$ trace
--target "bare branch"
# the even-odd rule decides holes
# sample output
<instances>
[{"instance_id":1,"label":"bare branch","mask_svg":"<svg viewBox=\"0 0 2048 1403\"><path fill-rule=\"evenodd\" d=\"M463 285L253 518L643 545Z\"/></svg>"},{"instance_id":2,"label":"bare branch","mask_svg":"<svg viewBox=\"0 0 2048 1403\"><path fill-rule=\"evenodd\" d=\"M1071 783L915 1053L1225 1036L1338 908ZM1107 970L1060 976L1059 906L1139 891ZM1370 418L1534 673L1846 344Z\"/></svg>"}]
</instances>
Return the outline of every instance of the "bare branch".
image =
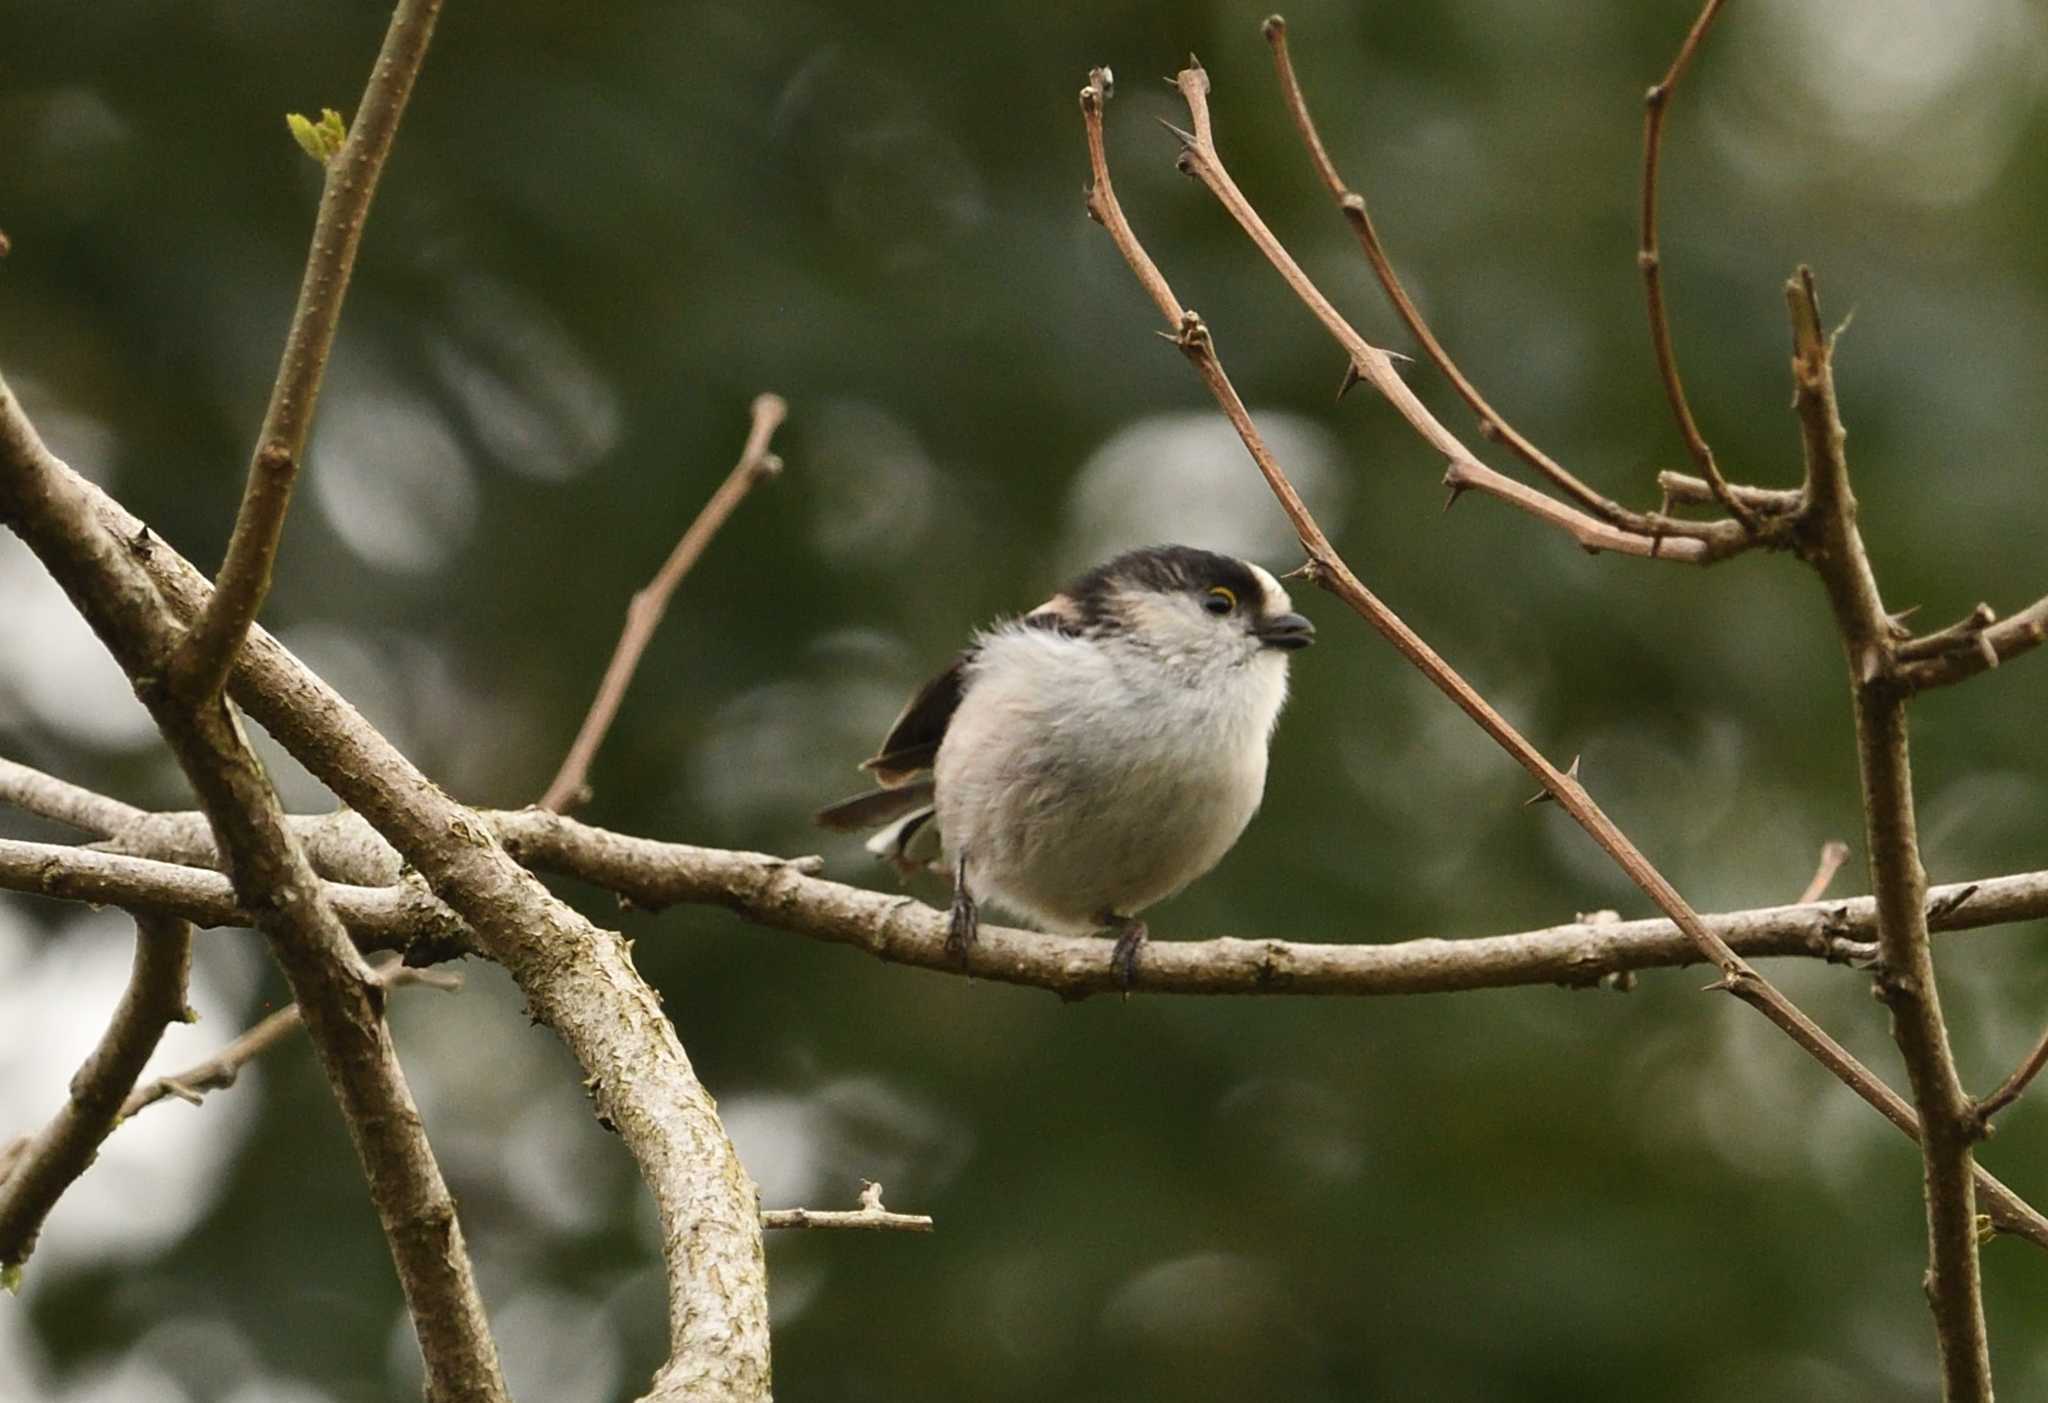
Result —
<instances>
[{"instance_id":1,"label":"bare branch","mask_svg":"<svg viewBox=\"0 0 2048 1403\"><path fill-rule=\"evenodd\" d=\"M1915 693L1966 680L1997 664L2037 648L2048 636L2048 596L2015 614L1980 629L1971 641L1972 646L1952 649L1927 658L1908 662L1899 669L1898 684Z\"/></svg>"},{"instance_id":2,"label":"bare branch","mask_svg":"<svg viewBox=\"0 0 2048 1403\"><path fill-rule=\"evenodd\" d=\"M329 163L294 314L213 600L192 625L170 662L170 688L190 704L215 696L267 592L298 469L305 450L328 357L372 200L438 17L441 0L399 0L346 141Z\"/></svg>"},{"instance_id":3,"label":"bare branch","mask_svg":"<svg viewBox=\"0 0 2048 1403\"><path fill-rule=\"evenodd\" d=\"M800 1208L781 1210L764 1210L761 1216L764 1229L850 1229L876 1231L900 1231L928 1233L934 1230L934 1221L930 1216L887 1211L882 1202L882 1185L871 1181L863 1184L860 1209L847 1211L822 1211Z\"/></svg>"},{"instance_id":4,"label":"bare branch","mask_svg":"<svg viewBox=\"0 0 2048 1403\"><path fill-rule=\"evenodd\" d=\"M744 1172L658 998L634 970L624 941L554 898L506 855L475 812L444 794L351 706L258 626L253 627L230 677L229 692L288 752L371 824L470 926L478 948L509 970L537 1020L556 1030L586 1072L596 1113L616 1129L634 1158L659 1210L667 1275L671 1356L645 1397L651 1400L757 1399L766 1392L769 1373L767 1302L757 1202ZM205 577L103 492L59 464L63 492L83 500L109 539L148 543L134 558L160 597L181 620L197 615L209 594ZM4 458L6 419L0 415L0 462Z\"/></svg>"},{"instance_id":5,"label":"bare branch","mask_svg":"<svg viewBox=\"0 0 2048 1403\"><path fill-rule=\"evenodd\" d=\"M119 662L198 795L242 906L250 910L307 1016L307 1026L363 1167L419 1339L431 1396L439 1403L501 1403L505 1389L451 1198L431 1152L383 1019L381 996L284 819L267 776L248 745L237 715L222 696L187 704L163 680L184 631L143 568L144 553L156 549L142 528L110 534L95 513L96 493L48 451L0 381L0 517L30 546Z\"/></svg>"},{"instance_id":6,"label":"bare branch","mask_svg":"<svg viewBox=\"0 0 2048 1403\"><path fill-rule=\"evenodd\" d=\"M118 1121L124 1121L162 1100L175 1098L197 1105L207 1091L232 1087L245 1066L304 1026L300 1006L295 1002L271 1013L214 1054L178 1072L135 1084L120 1105ZM416 985L454 993L462 984L458 975L410 968L390 958L373 970L373 981L386 992Z\"/></svg>"},{"instance_id":7,"label":"bare branch","mask_svg":"<svg viewBox=\"0 0 2048 1403\"><path fill-rule=\"evenodd\" d=\"M643 653L660 622L674 590L733 511L755 483L778 473L781 461L768 451L771 437L786 415L787 405L778 395L763 393L752 402L750 430L738 462L681 537L664 565L648 585L635 593L627 609L625 623L593 703L559 769L539 803L539 807L561 813L587 799L587 772L613 721Z\"/></svg>"},{"instance_id":8,"label":"bare branch","mask_svg":"<svg viewBox=\"0 0 2048 1403\"><path fill-rule=\"evenodd\" d=\"M1839 840L1830 840L1823 845L1815 873L1798 899L1798 904L1814 903L1824 894L1836 874L1850 855L1849 845Z\"/></svg>"},{"instance_id":9,"label":"bare branch","mask_svg":"<svg viewBox=\"0 0 2048 1403\"><path fill-rule=\"evenodd\" d=\"M65 900L112 905L176 916L204 928L235 927L258 928L258 914L239 903L228 876L211 870L85 848L0 840L0 888ZM402 949L422 940L464 949L474 948L467 924L416 882L375 888L325 882L323 893L359 949Z\"/></svg>"},{"instance_id":10,"label":"bare branch","mask_svg":"<svg viewBox=\"0 0 2048 1403\"><path fill-rule=\"evenodd\" d=\"M1754 1006L1802 1048L1906 1134L1918 1137L1920 1124L1912 1108L1706 927L1678 892L1609 819L1577 781L1556 768L1349 571L1267 449L1221 367L1206 327L1194 313L1184 311L1173 336L1241 437L1309 553L1309 576L1349 605L1533 776L1638 886L1723 972L1714 986ZM1191 66L1175 80L1193 117L1194 132L1183 141L1182 164L1199 174L1312 306L1329 307L1278 245L1222 169L1210 136L1206 74ZM1098 129L1101 121L1101 84L1091 81L1081 103L1085 124ZM1399 385L1382 353L1367 347L1360 369L1369 379L1382 370ZM1099 165L1104 158L1099 132L1090 130L1090 151ZM1096 171L1095 196L1109 198L1105 170Z\"/></svg>"},{"instance_id":11,"label":"bare branch","mask_svg":"<svg viewBox=\"0 0 2048 1403\"><path fill-rule=\"evenodd\" d=\"M1396 996L1527 985L1587 986L1619 973L1696 965L1706 957L1667 918L1607 923L1580 922L1490 937L1383 940L1384 931L1362 931L1359 942L1322 944L1263 938L1157 942L1157 958L1135 975L1135 991L1179 995ZM650 912L681 904L723 905L750 922L865 951L883 960L954 975L961 972L944 947L945 916L919 901L818 878L811 860L676 844L621 834L533 809L477 813L513 857L535 871L575 877ZM204 927L253 926L253 917L236 905L227 878L211 871L89 849L0 840L0 889L162 911ZM1789 957L1844 961L1868 955L1877 930L1873 897L1702 916L1709 929L1747 958ZM478 948L466 922L418 886L363 888L329 883L326 892L362 950L402 949L424 941L451 952ZM990 942L972 977L1052 990L1069 999L1118 988L1094 939L990 928ZM1929 925L1937 931L1965 931L2048 917L2048 871L1978 879L1929 891Z\"/></svg>"},{"instance_id":12,"label":"bare branch","mask_svg":"<svg viewBox=\"0 0 2048 1403\"><path fill-rule=\"evenodd\" d=\"M30 813L103 838L110 836L146 818L145 812L122 802L82 788L0 756L0 800Z\"/></svg>"},{"instance_id":13,"label":"bare branch","mask_svg":"<svg viewBox=\"0 0 2048 1403\"><path fill-rule=\"evenodd\" d=\"M1832 339L1823 328L1812 272L1803 268L1786 286L1793 331L1794 404L1802 430L1810 508L1801 521L1801 554L1819 573L1834 612L1850 667L1871 879L1879 911L1879 993L1892 1011L1893 1035L1903 1057L1921 1124L1931 1261L1928 1283L1944 1371L1944 1398L1990 1401L1992 1386L1978 1253L1972 1147L1981 1123L1956 1071L1938 994L1927 919L1926 878L1920 857L1910 767L1905 689L1897 682L1897 642L1858 528L1831 365Z\"/></svg>"},{"instance_id":14,"label":"bare branch","mask_svg":"<svg viewBox=\"0 0 2048 1403\"><path fill-rule=\"evenodd\" d=\"M1663 79L1645 94L1645 126L1638 264L1643 276L1649 321L1656 361L1675 420L1691 457L1701 470L1716 502L1747 530L1754 532L1760 524L1750 505L1732 491L1693 418L1681 380L1672 343L1662 284L1657 218L1658 180L1664 127L1670 99L1725 0L1707 0Z\"/></svg>"},{"instance_id":15,"label":"bare branch","mask_svg":"<svg viewBox=\"0 0 2048 1403\"><path fill-rule=\"evenodd\" d=\"M191 1020L185 999L193 930L184 921L148 914L136 916L136 944L130 979L101 1039L71 1081L68 1100L56 1115L14 1158L0 1182L0 1275L17 1268L28 1258L45 1218L64 1192L90 1166L99 1147L123 1115L123 1099L171 1023Z\"/></svg>"},{"instance_id":16,"label":"bare branch","mask_svg":"<svg viewBox=\"0 0 2048 1403\"><path fill-rule=\"evenodd\" d=\"M1293 68L1283 17L1274 14L1264 24L1285 102L1321 179L1337 203L1393 307L1418 343L1479 419L1483 436L1503 443L1521 459L1603 521L1632 535L1655 541L1673 537L1702 539L1708 544L1693 557L1705 564L1747 548L1752 539L1737 522L1692 522L1660 514L1637 514L1589 486L1531 442L1499 414L1455 364L1407 293L1381 243L1364 198L1345 183L1320 137ZM1479 487L1569 531L1587 548L1626 550L1622 546L1591 540L1572 524L1576 513L1518 484L1512 484L1528 497L1512 495L1484 482L1459 480L1470 473L1453 459L1452 487ZM1676 558L1669 548L1651 553Z\"/></svg>"},{"instance_id":17,"label":"bare branch","mask_svg":"<svg viewBox=\"0 0 2048 1403\"><path fill-rule=\"evenodd\" d=\"M1999 1087L1976 1103L1975 1113L1984 1133L1988 1133L1991 1119L2020 1096L2048 1063L2048 1029L2044 1031L2034 1046L2015 1069Z\"/></svg>"},{"instance_id":18,"label":"bare branch","mask_svg":"<svg viewBox=\"0 0 2048 1403\"><path fill-rule=\"evenodd\" d=\"M1194 131L1182 135L1181 168L1201 180L1348 356L1350 373L1372 384L1431 448L1448 460L1447 483L1454 493L1472 487L1514 504L1565 530L1584 547L1639 556L1701 562L1707 557L1706 543L1696 538L1666 539L1624 531L1517 482L1484 465L1422 403L1396 371L1386 351L1369 344L1314 285L1238 189L1217 154L1210 131L1206 73L1191 66L1175 79L1193 117ZM1091 215L1108 227L1140 281L1175 328L1172 336L1186 349L1187 316L1151 260L1137 242L1115 200L1099 133L1091 129L1089 138L1093 177L1089 199ZM1099 128L1103 89L1096 69L1082 95L1083 110Z\"/></svg>"},{"instance_id":19,"label":"bare branch","mask_svg":"<svg viewBox=\"0 0 2048 1403\"><path fill-rule=\"evenodd\" d=\"M1773 489L1730 483L1728 488L1735 497L1764 517L1788 515L1799 510L1803 503L1803 493L1796 489ZM1667 505L1715 506L1719 503L1712 488L1704 479L1675 471L1665 470L1656 474L1659 488Z\"/></svg>"}]
</instances>

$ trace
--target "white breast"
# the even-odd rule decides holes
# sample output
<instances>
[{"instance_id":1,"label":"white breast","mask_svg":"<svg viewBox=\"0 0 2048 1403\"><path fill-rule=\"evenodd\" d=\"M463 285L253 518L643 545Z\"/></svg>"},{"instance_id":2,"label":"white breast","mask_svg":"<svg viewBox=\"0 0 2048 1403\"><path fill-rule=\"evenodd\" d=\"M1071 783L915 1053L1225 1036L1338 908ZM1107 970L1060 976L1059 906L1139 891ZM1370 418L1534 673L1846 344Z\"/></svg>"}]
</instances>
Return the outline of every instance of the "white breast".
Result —
<instances>
[{"instance_id":1,"label":"white breast","mask_svg":"<svg viewBox=\"0 0 2048 1403\"><path fill-rule=\"evenodd\" d=\"M970 891L1055 929L1083 930L1101 927L1107 914L1132 915L1176 892L1215 865L1241 834L1263 796L1268 740L1286 695L1286 659L1272 650L1247 652L1241 662L1205 669L1200 681L1129 646L1011 625L985 635L936 762L938 816L950 864L965 855Z\"/></svg>"}]
</instances>

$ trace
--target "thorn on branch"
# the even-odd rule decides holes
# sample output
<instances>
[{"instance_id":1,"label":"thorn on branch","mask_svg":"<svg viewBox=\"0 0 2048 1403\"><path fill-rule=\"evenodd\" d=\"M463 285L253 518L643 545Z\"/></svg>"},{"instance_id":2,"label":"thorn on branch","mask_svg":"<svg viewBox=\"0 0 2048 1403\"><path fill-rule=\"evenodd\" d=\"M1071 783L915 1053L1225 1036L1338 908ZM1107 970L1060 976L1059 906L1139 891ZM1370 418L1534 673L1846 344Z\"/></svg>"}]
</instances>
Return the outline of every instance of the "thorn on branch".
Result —
<instances>
[{"instance_id":1,"label":"thorn on branch","mask_svg":"<svg viewBox=\"0 0 2048 1403\"><path fill-rule=\"evenodd\" d=\"M1555 802L1557 796L1547 787L1524 801L1523 807L1528 808L1540 803ZM1575 755L1561 777L1566 781L1573 783L1578 781L1581 756Z\"/></svg>"}]
</instances>

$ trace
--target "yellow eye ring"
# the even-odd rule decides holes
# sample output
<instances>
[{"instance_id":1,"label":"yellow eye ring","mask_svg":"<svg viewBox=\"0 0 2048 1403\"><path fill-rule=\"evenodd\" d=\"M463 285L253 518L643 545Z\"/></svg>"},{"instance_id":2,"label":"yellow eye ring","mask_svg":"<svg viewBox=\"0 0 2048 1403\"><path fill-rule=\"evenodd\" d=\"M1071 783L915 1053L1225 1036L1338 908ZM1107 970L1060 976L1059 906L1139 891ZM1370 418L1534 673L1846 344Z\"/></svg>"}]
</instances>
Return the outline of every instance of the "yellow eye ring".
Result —
<instances>
[{"instance_id":1,"label":"yellow eye ring","mask_svg":"<svg viewBox=\"0 0 2048 1403\"><path fill-rule=\"evenodd\" d=\"M1233 591L1221 585L1212 587L1206 591L1203 606L1207 611L1220 617L1231 613L1237 606L1237 597Z\"/></svg>"}]
</instances>

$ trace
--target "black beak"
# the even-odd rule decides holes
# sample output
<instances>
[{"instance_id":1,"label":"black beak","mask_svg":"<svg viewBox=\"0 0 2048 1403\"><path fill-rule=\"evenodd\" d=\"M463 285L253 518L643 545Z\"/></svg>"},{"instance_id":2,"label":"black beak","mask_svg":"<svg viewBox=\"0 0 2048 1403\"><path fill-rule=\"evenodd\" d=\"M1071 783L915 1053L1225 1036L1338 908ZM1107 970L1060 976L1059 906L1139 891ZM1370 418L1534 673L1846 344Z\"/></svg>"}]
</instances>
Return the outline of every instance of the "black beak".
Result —
<instances>
[{"instance_id":1,"label":"black beak","mask_svg":"<svg viewBox=\"0 0 2048 1403\"><path fill-rule=\"evenodd\" d=\"M1316 630L1312 622L1300 613L1290 612L1262 620L1253 631L1265 646L1292 651L1308 647L1314 642Z\"/></svg>"}]
</instances>

